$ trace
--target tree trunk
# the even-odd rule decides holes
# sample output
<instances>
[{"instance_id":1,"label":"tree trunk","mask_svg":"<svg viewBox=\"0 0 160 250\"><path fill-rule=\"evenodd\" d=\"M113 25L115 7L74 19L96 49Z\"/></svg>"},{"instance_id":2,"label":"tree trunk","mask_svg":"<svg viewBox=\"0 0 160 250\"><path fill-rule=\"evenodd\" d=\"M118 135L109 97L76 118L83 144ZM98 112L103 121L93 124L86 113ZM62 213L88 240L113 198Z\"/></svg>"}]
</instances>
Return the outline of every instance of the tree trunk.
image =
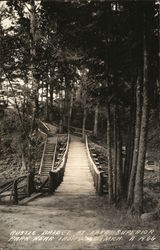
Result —
<instances>
[{"instance_id":1,"label":"tree trunk","mask_svg":"<svg viewBox=\"0 0 160 250\"><path fill-rule=\"evenodd\" d=\"M116 189L116 202L119 202L121 200L123 191L122 188L122 141L121 134L120 123L120 119L119 114L120 110L118 108L117 113L117 165L116 163L117 167L117 172Z\"/></svg>"},{"instance_id":2,"label":"tree trunk","mask_svg":"<svg viewBox=\"0 0 160 250\"><path fill-rule=\"evenodd\" d=\"M94 130L94 136L96 137L97 136L98 126L98 119L99 109L99 105L98 102L95 108L95 112L94 121L94 127L93 132Z\"/></svg>"},{"instance_id":3,"label":"tree trunk","mask_svg":"<svg viewBox=\"0 0 160 250\"><path fill-rule=\"evenodd\" d=\"M123 173L125 190L127 191L128 181L129 175L130 161L132 146L132 139L130 133L132 129L133 123L132 119L129 125L128 123L128 126L127 133L129 137L127 141L125 156L125 160L124 165ZM131 115L129 118L131 119Z\"/></svg>"},{"instance_id":4,"label":"tree trunk","mask_svg":"<svg viewBox=\"0 0 160 250\"><path fill-rule=\"evenodd\" d=\"M113 121L114 131L114 157L113 172L113 191L114 199L116 202L116 192L117 194L116 188L117 172L117 107L115 104L114 113Z\"/></svg>"},{"instance_id":5,"label":"tree trunk","mask_svg":"<svg viewBox=\"0 0 160 250\"><path fill-rule=\"evenodd\" d=\"M135 114L134 115L134 121L132 118L131 121L131 130L130 134L131 133L130 148L130 155L128 169L128 175L126 181L127 185L127 189L128 191L128 187L131 173L132 166L133 160L134 145L135 133ZM126 193L126 197L128 195L127 191ZM133 111L135 112L135 110Z\"/></svg>"},{"instance_id":6,"label":"tree trunk","mask_svg":"<svg viewBox=\"0 0 160 250\"><path fill-rule=\"evenodd\" d=\"M60 89L59 94L59 102L60 114L59 129L59 133L62 133L63 131L63 101L62 92Z\"/></svg>"},{"instance_id":7,"label":"tree trunk","mask_svg":"<svg viewBox=\"0 0 160 250\"><path fill-rule=\"evenodd\" d=\"M27 170L27 168L24 154L24 150L22 148L22 164L21 169L22 171Z\"/></svg>"},{"instance_id":8,"label":"tree trunk","mask_svg":"<svg viewBox=\"0 0 160 250\"><path fill-rule=\"evenodd\" d=\"M53 83L50 83L50 108L51 120L53 120Z\"/></svg>"},{"instance_id":9,"label":"tree trunk","mask_svg":"<svg viewBox=\"0 0 160 250\"><path fill-rule=\"evenodd\" d=\"M83 117L82 130L82 139L84 142L85 138L85 127L86 123L87 111L86 107L84 107Z\"/></svg>"},{"instance_id":10,"label":"tree trunk","mask_svg":"<svg viewBox=\"0 0 160 250\"><path fill-rule=\"evenodd\" d=\"M83 115L82 130L82 139L84 142L85 138L85 128L86 124L87 112L86 103L87 99L86 92L84 93L83 106Z\"/></svg>"},{"instance_id":11,"label":"tree trunk","mask_svg":"<svg viewBox=\"0 0 160 250\"><path fill-rule=\"evenodd\" d=\"M110 106L111 105L107 104L107 142L108 158L108 186L109 202L112 203L113 201L113 184L112 173L113 175L112 170L113 172L112 165L112 156L111 139L111 119L110 110Z\"/></svg>"},{"instance_id":12,"label":"tree trunk","mask_svg":"<svg viewBox=\"0 0 160 250\"><path fill-rule=\"evenodd\" d=\"M44 82L42 80L42 85L41 92L42 90L41 97L41 101L43 104L43 98L44 86Z\"/></svg>"},{"instance_id":13,"label":"tree trunk","mask_svg":"<svg viewBox=\"0 0 160 250\"><path fill-rule=\"evenodd\" d=\"M144 6L144 28L145 30L143 36L144 56L144 62L143 60L144 65L143 70L143 100L142 113L141 126L139 144L139 151L137 164L137 168L135 184L134 195L134 200L133 207L136 212L140 214L142 212L143 208L143 188L144 170L145 156L146 152L147 138L148 123L149 113L149 108L148 87L148 73L149 67L148 56L147 39L146 34L148 30L148 27L146 27L147 21L149 20L147 15L146 14L145 3ZM148 4L147 7L149 7ZM146 10L149 11L149 9Z\"/></svg>"},{"instance_id":14,"label":"tree trunk","mask_svg":"<svg viewBox=\"0 0 160 250\"><path fill-rule=\"evenodd\" d=\"M137 164L139 148L140 131L141 123L141 76L139 72L136 85L136 117L135 130L134 147L133 154L133 158L131 172L128 189L128 198L127 196L128 204L130 205L132 204L134 195L135 178L136 176Z\"/></svg>"},{"instance_id":15,"label":"tree trunk","mask_svg":"<svg viewBox=\"0 0 160 250\"><path fill-rule=\"evenodd\" d=\"M156 109L157 113L156 111L157 119L157 126L160 127L160 81L157 80L156 83L156 93L157 99L156 97L157 101L156 104L157 102L157 111Z\"/></svg>"},{"instance_id":16,"label":"tree trunk","mask_svg":"<svg viewBox=\"0 0 160 250\"><path fill-rule=\"evenodd\" d=\"M66 81L65 95L64 110L65 111L64 118L64 123L67 127L68 130L68 122L69 116L70 102L70 96L71 96L70 92L71 92L70 88L67 83Z\"/></svg>"},{"instance_id":17,"label":"tree trunk","mask_svg":"<svg viewBox=\"0 0 160 250\"><path fill-rule=\"evenodd\" d=\"M31 66L31 70L32 86L32 90L33 106L33 110L32 125L32 129L31 133L34 131L35 127L36 118L38 117L39 109L39 102L38 97L39 99L38 87L38 83L36 77L36 72L35 63L34 63L36 55L35 44L36 40L35 31L36 27L35 16L35 4L34 0L31 0L30 2L31 6L30 15L30 48Z\"/></svg>"},{"instance_id":18,"label":"tree trunk","mask_svg":"<svg viewBox=\"0 0 160 250\"><path fill-rule=\"evenodd\" d=\"M46 84L46 121L49 121L49 110L48 97L48 81Z\"/></svg>"},{"instance_id":19,"label":"tree trunk","mask_svg":"<svg viewBox=\"0 0 160 250\"><path fill-rule=\"evenodd\" d=\"M68 133L70 133L70 125L72 113L73 103L73 88L70 95L70 101L68 113L68 127L67 125L68 129Z\"/></svg>"}]
</instances>

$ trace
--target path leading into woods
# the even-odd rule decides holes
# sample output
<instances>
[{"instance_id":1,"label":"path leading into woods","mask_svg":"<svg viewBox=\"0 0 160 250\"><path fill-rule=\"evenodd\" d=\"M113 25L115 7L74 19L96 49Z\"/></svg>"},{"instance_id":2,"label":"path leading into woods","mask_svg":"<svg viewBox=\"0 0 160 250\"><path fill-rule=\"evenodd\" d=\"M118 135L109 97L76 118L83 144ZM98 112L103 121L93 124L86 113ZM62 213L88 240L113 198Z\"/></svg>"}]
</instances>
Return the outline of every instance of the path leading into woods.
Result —
<instances>
[{"instance_id":1,"label":"path leading into woods","mask_svg":"<svg viewBox=\"0 0 160 250\"><path fill-rule=\"evenodd\" d=\"M158 249L158 242L147 242L129 241L130 236L117 234L118 230L133 229L151 229L153 226L142 225L142 222L128 217L125 212L119 212L114 207L110 208L105 197L101 197L97 195L94 189L93 182L89 169L88 161L85 147L78 137L73 137L69 147L69 151L65 174L63 182L57 190L54 195L39 198L36 200L31 202L26 206L0 206L0 212L4 214L0 219L0 249L66 249L64 250L71 249L124 249ZM29 235L16 241L15 235L12 236L12 240L9 240L11 232L15 231L20 232L25 231L30 233L35 231L34 235Z\"/></svg>"}]
</instances>

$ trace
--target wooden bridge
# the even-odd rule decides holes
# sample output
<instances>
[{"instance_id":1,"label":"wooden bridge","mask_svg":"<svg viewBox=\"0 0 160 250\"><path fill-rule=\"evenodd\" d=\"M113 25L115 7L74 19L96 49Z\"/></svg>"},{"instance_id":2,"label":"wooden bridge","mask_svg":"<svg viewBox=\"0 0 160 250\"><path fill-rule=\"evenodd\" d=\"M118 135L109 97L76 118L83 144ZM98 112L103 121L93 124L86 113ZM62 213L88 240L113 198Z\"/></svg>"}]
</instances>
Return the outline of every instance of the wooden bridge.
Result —
<instances>
[{"instance_id":1,"label":"wooden bridge","mask_svg":"<svg viewBox=\"0 0 160 250\"><path fill-rule=\"evenodd\" d=\"M93 181L89 168L89 163L86 150L85 145L81 142L79 137L72 136L69 148L68 155L68 159L67 159L65 172L62 184L59 186L55 193L57 195L94 195L95 193L94 184L93 186Z\"/></svg>"},{"instance_id":2,"label":"wooden bridge","mask_svg":"<svg viewBox=\"0 0 160 250\"><path fill-rule=\"evenodd\" d=\"M42 193L47 191L49 194L53 194L58 196L77 195L75 196L84 195L90 196L97 194L101 195L107 193L107 176L106 172L102 169L101 164L93 150L93 144L88 142L88 138L86 133L85 143L84 141L83 143L81 137L73 135L61 134L56 134L55 127L44 123L40 124L46 129L46 133L40 129L39 132L43 134L45 140L43 152L38 175L39 181L40 182L38 188L36 188L36 192L41 192ZM13 200L18 204L19 197L17 184L19 179L8 187L4 187L4 191L12 189ZM26 178L29 182L27 185L28 196L35 191L33 187L33 176L28 175L30 176ZM0 190L0 194L2 194L3 190Z\"/></svg>"},{"instance_id":3,"label":"wooden bridge","mask_svg":"<svg viewBox=\"0 0 160 250\"><path fill-rule=\"evenodd\" d=\"M66 194L64 195L79 194L92 195L96 190L99 195L106 193L107 176L105 172L101 167L101 165L93 151L92 145L91 147L86 134L85 142L82 142L81 137L73 135L67 135L55 135L52 137L47 137L43 152L39 174L42 182L40 189L48 189L49 193L54 193L57 195ZM66 136L66 140L64 144L64 142L58 147L59 138L61 138ZM52 126L50 126L49 130L51 135ZM77 132L75 126L74 128L75 132Z\"/></svg>"}]
</instances>

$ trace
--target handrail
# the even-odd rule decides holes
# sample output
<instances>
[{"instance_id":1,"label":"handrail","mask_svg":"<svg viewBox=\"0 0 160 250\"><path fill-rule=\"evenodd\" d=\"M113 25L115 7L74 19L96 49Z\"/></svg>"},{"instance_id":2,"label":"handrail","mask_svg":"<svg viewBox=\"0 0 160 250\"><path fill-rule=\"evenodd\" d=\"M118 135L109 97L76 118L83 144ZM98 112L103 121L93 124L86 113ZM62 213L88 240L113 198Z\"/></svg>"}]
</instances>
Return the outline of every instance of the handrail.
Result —
<instances>
[{"instance_id":1,"label":"handrail","mask_svg":"<svg viewBox=\"0 0 160 250\"><path fill-rule=\"evenodd\" d=\"M62 152L61 150L61 155L63 155L59 161L57 162L54 161L54 164L52 169L54 172L54 167L59 167L59 166L63 159L66 148L66 146ZM68 139L68 134L58 134L56 135L60 137L61 136L67 136L67 141Z\"/></svg>"},{"instance_id":2,"label":"handrail","mask_svg":"<svg viewBox=\"0 0 160 250\"><path fill-rule=\"evenodd\" d=\"M58 136L66 136L68 134L66 133L60 134L62 133L60 133L55 134Z\"/></svg>"},{"instance_id":3,"label":"handrail","mask_svg":"<svg viewBox=\"0 0 160 250\"><path fill-rule=\"evenodd\" d=\"M58 142L58 137L57 135L56 143L54 151L53 159L52 164L52 168L51 168L53 172L53 170L55 162L56 154Z\"/></svg>"},{"instance_id":4,"label":"handrail","mask_svg":"<svg viewBox=\"0 0 160 250\"><path fill-rule=\"evenodd\" d=\"M93 177L94 185L99 195L100 193L100 196L103 192L103 178L102 174L105 172L103 170L99 170L96 165L92 159L91 154L90 156L90 151L88 145L88 138L86 134L85 136L86 140L85 141L87 152L88 157L90 161L90 165L89 165L92 176Z\"/></svg>"},{"instance_id":5,"label":"handrail","mask_svg":"<svg viewBox=\"0 0 160 250\"><path fill-rule=\"evenodd\" d=\"M45 186L49 179L49 175L41 185L39 188L39 191L42 190L43 187Z\"/></svg>"},{"instance_id":6,"label":"handrail","mask_svg":"<svg viewBox=\"0 0 160 250\"><path fill-rule=\"evenodd\" d=\"M49 193L52 194L55 190L61 183L63 179L65 167L69 145L69 140L70 138L68 133L68 137L66 146L65 151L62 158L61 159L60 164L57 169L54 170L54 169L50 171L49 176Z\"/></svg>"},{"instance_id":7,"label":"handrail","mask_svg":"<svg viewBox=\"0 0 160 250\"><path fill-rule=\"evenodd\" d=\"M82 134L82 128L71 126L70 125L70 129L73 130L75 131L72 133ZM86 134L87 133L91 133L90 134L94 131L85 129Z\"/></svg>"},{"instance_id":8,"label":"handrail","mask_svg":"<svg viewBox=\"0 0 160 250\"><path fill-rule=\"evenodd\" d=\"M37 125L38 123L38 128L39 132L43 132L44 134L48 135L50 131L49 127L47 126L45 122L41 121L40 119L36 119Z\"/></svg>"},{"instance_id":9,"label":"handrail","mask_svg":"<svg viewBox=\"0 0 160 250\"><path fill-rule=\"evenodd\" d=\"M5 196L9 196L9 201L13 201L15 203L13 204L18 204L19 199L20 199L22 198L22 196L19 198L19 197L22 193L20 192L19 194L18 192L20 189L26 187L26 185L28 185L29 189L28 189L27 193L22 192L24 193L23 194L24 198L23 196L24 199L25 197L30 195L32 191L30 190L31 186L30 187L31 182L28 181L28 180L32 180L30 178L30 173L27 173L27 174L14 178L7 186L0 191L0 195L1 197ZM18 184L22 182L26 177L27 179L27 183L28 184L24 184L18 187ZM12 192L3 195L6 191L10 191ZM33 188L33 185L32 186Z\"/></svg>"},{"instance_id":10,"label":"handrail","mask_svg":"<svg viewBox=\"0 0 160 250\"><path fill-rule=\"evenodd\" d=\"M99 171L96 165L92 159L92 157L91 157L88 145L88 138L86 134L86 146L88 157L91 163L93 168L94 168L94 171L98 174L102 173L101 172L100 169Z\"/></svg>"},{"instance_id":11,"label":"handrail","mask_svg":"<svg viewBox=\"0 0 160 250\"><path fill-rule=\"evenodd\" d=\"M8 183L6 185L4 184L2 189L0 190L0 194L7 191L11 188L15 179L16 179L18 183L19 182L22 181L27 177L27 174L17 177L14 179L13 179Z\"/></svg>"},{"instance_id":12,"label":"handrail","mask_svg":"<svg viewBox=\"0 0 160 250\"><path fill-rule=\"evenodd\" d=\"M41 175L42 168L44 159L44 156L46 149L47 142L47 138L46 138L44 146L41 160L39 172L39 175Z\"/></svg>"},{"instance_id":13,"label":"handrail","mask_svg":"<svg viewBox=\"0 0 160 250\"><path fill-rule=\"evenodd\" d=\"M49 131L50 129L48 127L43 121L39 120L42 125Z\"/></svg>"},{"instance_id":14,"label":"handrail","mask_svg":"<svg viewBox=\"0 0 160 250\"><path fill-rule=\"evenodd\" d=\"M7 181L1 185L0 184L0 189L2 189L6 187L14 181L12 180L8 180L10 181Z\"/></svg>"},{"instance_id":15,"label":"handrail","mask_svg":"<svg viewBox=\"0 0 160 250\"><path fill-rule=\"evenodd\" d=\"M56 173L60 171L60 168L61 170L64 166L66 158L68 151L69 145L69 141L70 137L68 133L67 143L65 151L62 158L62 161L59 167L55 170L52 171L55 173Z\"/></svg>"},{"instance_id":16,"label":"handrail","mask_svg":"<svg viewBox=\"0 0 160 250\"><path fill-rule=\"evenodd\" d=\"M0 191L0 194L4 192L9 190L12 186L13 184L13 179L11 183L10 183L6 186Z\"/></svg>"},{"instance_id":17,"label":"handrail","mask_svg":"<svg viewBox=\"0 0 160 250\"><path fill-rule=\"evenodd\" d=\"M63 160L63 156L57 163L56 161L55 167L57 167L57 169ZM64 152L63 151L63 153L64 153Z\"/></svg>"},{"instance_id":18,"label":"handrail","mask_svg":"<svg viewBox=\"0 0 160 250\"><path fill-rule=\"evenodd\" d=\"M47 137L47 134L44 132L39 128L38 127L38 131L42 134Z\"/></svg>"},{"instance_id":19,"label":"handrail","mask_svg":"<svg viewBox=\"0 0 160 250\"><path fill-rule=\"evenodd\" d=\"M51 125L56 126L54 127L58 127L58 124L57 123L52 121Z\"/></svg>"},{"instance_id":20,"label":"handrail","mask_svg":"<svg viewBox=\"0 0 160 250\"><path fill-rule=\"evenodd\" d=\"M77 127L73 126L70 126L71 130L73 127L73 129L82 131L82 128ZM89 130L85 129L86 132L88 132L92 133L92 130Z\"/></svg>"}]
</instances>

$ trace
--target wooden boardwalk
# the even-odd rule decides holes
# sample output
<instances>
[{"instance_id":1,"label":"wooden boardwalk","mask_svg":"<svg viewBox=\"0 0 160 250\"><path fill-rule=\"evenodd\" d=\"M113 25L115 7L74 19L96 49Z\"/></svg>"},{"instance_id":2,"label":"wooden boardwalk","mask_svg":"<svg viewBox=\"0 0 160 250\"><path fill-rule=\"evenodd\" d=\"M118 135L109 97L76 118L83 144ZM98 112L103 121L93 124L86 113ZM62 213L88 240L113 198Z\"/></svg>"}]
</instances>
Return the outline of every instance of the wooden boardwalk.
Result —
<instances>
[{"instance_id":1,"label":"wooden boardwalk","mask_svg":"<svg viewBox=\"0 0 160 250\"><path fill-rule=\"evenodd\" d=\"M73 195L86 195L90 196L91 195L95 195L95 191L92 177L89 168L89 164L86 149L84 144L82 143L80 138L75 136L72 136L69 148L68 157L66 164L66 167L64 176L63 181L59 187L57 189L55 193L56 196Z\"/></svg>"}]
</instances>

